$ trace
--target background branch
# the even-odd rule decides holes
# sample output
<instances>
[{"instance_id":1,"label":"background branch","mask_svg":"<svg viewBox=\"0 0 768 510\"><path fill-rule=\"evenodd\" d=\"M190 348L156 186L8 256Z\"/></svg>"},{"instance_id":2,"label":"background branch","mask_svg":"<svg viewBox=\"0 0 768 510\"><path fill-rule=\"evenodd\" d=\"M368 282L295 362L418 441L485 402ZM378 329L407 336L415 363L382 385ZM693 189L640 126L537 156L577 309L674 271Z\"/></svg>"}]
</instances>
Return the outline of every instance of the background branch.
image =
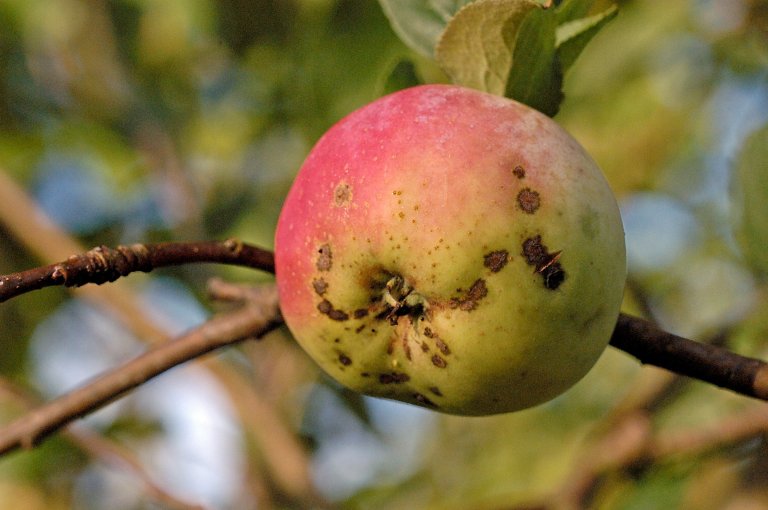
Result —
<instances>
[{"instance_id":1,"label":"background branch","mask_svg":"<svg viewBox=\"0 0 768 510\"><path fill-rule=\"evenodd\" d=\"M11 451L19 447L29 448L71 421L95 411L132 389L175 366L217 349L252 337L259 338L280 324L276 290L273 286L265 287L260 302L249 302L237 310L216 316L199 327L172 341L155 347L125 364L58 398L28 413L0 430L0 454Z\"/></svg>"},{"instance_id":2,"label":"background branch","mask_svg":"<svg viewBox=\"0 0 768 510\"><path fill-rule=\"evenodd\" d=\"M0 277L0 303L24 293L50 286L62 285L66 287L78 287L89 283L100 284L114 281L135 271L148 272L161 267L193 263L219 263L249 267L274 273L274 257L270 251L255 247L232 239L222 241L200 242L185 242L121 245L114 249L104 246L96 247L84 253L71 256L65 261Z\"/></svg>"}]
</instances>

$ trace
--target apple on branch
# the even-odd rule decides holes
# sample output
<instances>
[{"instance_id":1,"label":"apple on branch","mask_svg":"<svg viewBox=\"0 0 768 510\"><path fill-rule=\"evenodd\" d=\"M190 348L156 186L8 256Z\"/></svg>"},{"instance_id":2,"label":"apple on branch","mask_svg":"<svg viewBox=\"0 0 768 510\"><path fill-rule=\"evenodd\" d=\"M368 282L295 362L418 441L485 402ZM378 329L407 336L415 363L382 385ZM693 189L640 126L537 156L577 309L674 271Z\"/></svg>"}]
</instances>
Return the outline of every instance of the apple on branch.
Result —
<instances>
[{"instance_id":1,"label":"apple on branch","mask_svg":"<svg viewBox=\"0 0 768 510\"><path fill-rule=\"evenodd\" d=\"M301 168L283 206L276 233L276 273L283 318L298 342L329 375L349 388L371 395L399 400L448 413L478 416L513 411L540 404L566 391L589 371L606 347L619 312L626 275L624 235L616 200L598 167L579 144L550 118L513 100L452 85L425 85L390 94L350 114L330 129L317 143Z\"/></svg>"}]
</instances>

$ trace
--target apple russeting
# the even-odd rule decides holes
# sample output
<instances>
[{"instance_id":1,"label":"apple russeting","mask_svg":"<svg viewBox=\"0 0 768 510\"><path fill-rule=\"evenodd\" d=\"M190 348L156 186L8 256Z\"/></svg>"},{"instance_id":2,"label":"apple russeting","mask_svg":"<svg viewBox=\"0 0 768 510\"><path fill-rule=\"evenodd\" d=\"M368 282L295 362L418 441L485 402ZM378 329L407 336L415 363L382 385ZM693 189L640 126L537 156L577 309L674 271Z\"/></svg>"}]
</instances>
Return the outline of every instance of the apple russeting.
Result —
<instances>
[{"instance_id":1,"label":"apple russeting","mask_svg":"<svg viewBox=\"0 0 768 510\"><path fill-rule=\"evenodd\" d=\"M304 162L287 197L278 222L275 241L276 273L282 314L295 339L326 372L343 385L366 394L395 399L451 414L482 415L513 411L537 405L563 393L587 373L605 349L619 313L626 273L624 234L617 203L599 168L582 147L551 118L509 99L452 85L424 85L392 93L346 116L320 139Z\"/></svg>"}]
</instances>

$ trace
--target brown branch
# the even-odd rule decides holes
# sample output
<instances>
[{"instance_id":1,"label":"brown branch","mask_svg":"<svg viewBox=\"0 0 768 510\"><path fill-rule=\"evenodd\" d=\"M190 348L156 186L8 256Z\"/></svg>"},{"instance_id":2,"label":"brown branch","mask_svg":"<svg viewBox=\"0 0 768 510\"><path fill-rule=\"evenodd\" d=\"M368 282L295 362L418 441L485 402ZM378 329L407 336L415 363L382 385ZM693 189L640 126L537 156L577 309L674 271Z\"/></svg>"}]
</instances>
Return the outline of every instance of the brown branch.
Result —
<instances>
[{"instance_id":1,"label":"brown branch","mask_svg":"<svg viewBox=\"0 0 768 510\"><path fill-rule=\"evenodd\" d=\"M768 401L768 364L760 360L739 355L719 346L697 342L666 332L651 322L637 317L621 314L611 339L611 345L635 357L642 363L657 366L673 372L709 383L748 396Z\"/></svg>"},{"instance_id":2,"label":"brown branch","mask_svg":"<svg viewBox=\"0 0 768 510\"><path fill-rule=\"evenodd\" d=\"M50 286L78 287L89 283L100 284L114 281L135 271L148 272L155 268L194 263L218 263L243 266L274 273L274 258L272 252L234 240L230 239L223 241L170 243L144 244L133 244L129 246L119 246L113 249L105 246L99 246L81 254L71 256L65 261L0 277L0 303L24 293Z\"/></svg>"},{"instance_id":3,"label":"brown branch","mask_svg":"<svg viewBox=\"0 0 768 510\"><path fill-rule=\"evenodd\" d=\"M69 423L100 408L152 378L182 363L201 356L214 350L253 337L259 338L280 324L276 289L271 286L265 287L262 303L250 303L237 310L216 316L204 324L172 341L153 348L123 365L102 375L80 387L38 408L0 429L0 454L22 447L30 448L52 433Z\"/></svg>"}]
</instances>

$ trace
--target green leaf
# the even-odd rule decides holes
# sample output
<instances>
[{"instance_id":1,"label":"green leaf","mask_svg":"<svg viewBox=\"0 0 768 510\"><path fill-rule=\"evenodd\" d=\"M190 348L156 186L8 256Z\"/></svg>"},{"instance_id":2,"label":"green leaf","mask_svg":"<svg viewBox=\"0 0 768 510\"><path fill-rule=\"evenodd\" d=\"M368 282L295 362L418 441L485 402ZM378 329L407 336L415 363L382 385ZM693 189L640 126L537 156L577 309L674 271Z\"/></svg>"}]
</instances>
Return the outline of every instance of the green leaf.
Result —
<instances>
[{"instance_id":1,"label":"green leaf","mask_svg":"<svg viewBox=\"0 0 768 510\"><path fill-rule=\"evenodd\" d=\"M566 0L559 5L556 9L558 24L563 24L586 16L594 3L594 0Z\"/></svg>"},{"instance_id":2,"label":"green leaf","mask_svg":"<svg viewBox=\"0 0 768 510\"><path fill-rule=\"evenodd\" d=\"M747 259L754 267L765 275L768 275L768 123L747 138L736 165L734 176L734 204L740 213L737 222L737 236Z\"/></svg>"},{"instance_id":3,"label":"green leaf","mask_svg":"<svg viewBox=\"0 0 768 510\"><path fill-rule=\"evenodd\" d=\"M393 29L400 39L412 49L426 57L433 58L438 39L453 15L472 0L378 0Z\"/></svg>"},{"instance_id":4,"label":"green leaf","mask_svg":"<svg viewBox=\"0 0 768 510\"><path fill-rule=\"evenodd\" d=\"M531 12L519 30L518 40L514 50L513 64L509 76L505 95L530 106L550 116L555 115L563 98L562 89L562 72L557 57L555 42L555 34L557 27L557 17L554 9L539 9Z\"/></svg>"},{"instance_id":5,"label":"green leaf","mask_svg":"<svg viewBox=\"0 0 768 510\"><path fill-rule=\"evenodd\" d=\"M613 5L604 11L592 16L568 21L563 23L557 27L556 34L556 46L561 68L563 73L567 72L578 56L594 35L618 14L618 9L616 5Z\"/></svg>"},{"instance_id":6,"label":"green leaf","mask_svg":"<svg viewBox=\"0 0 768 510\"><path fill-rule=\"evenodd\" d=\"M400 59L389 72L383 81L382 88L382 95L387 94L410 87L421 84L415 64L410 60Z\"/></svg>"},{"instance_id":7,"label":"green leaf","mask_svg":"<svg viewBox=\"0 0 768 510\"><path fill-rule=\"evenodd\" d=\"M478 0L465 6L450 20L437 45L435 53L438 62L454 83L503 96L506 90L518 33L525 17L533 10L542 7L534 0Z\"/></svg>"}]
</instances>

